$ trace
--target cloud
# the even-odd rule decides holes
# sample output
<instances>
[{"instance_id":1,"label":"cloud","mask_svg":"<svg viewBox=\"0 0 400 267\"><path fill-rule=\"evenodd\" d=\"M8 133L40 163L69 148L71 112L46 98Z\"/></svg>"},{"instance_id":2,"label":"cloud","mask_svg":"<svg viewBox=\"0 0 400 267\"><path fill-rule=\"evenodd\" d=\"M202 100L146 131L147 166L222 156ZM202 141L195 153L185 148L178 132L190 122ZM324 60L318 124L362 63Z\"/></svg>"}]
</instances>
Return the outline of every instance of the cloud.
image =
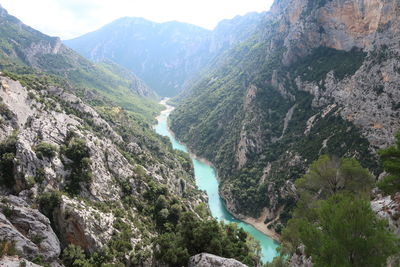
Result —
<instances>
[{"instance_id":1,"label":"cloud","mask_svg":"<svg viewBox=\"0 0 400 267\"><path fill-rule=\"evenodd\" d=\"M254 11L263 11L268 9L272 3L272 0L248 0L244 1L240 0L37 0L33 1L19 0L0 0L4 8L8 9L9 13L17 17L30 26L52 36L59 36L64 39L72 38L97 29L106 24L123 16L141 17L158 22L163 22L173 20L190 23L210 29L214 28L219 21L249 12Z\"/></svg>"}]
</instances>

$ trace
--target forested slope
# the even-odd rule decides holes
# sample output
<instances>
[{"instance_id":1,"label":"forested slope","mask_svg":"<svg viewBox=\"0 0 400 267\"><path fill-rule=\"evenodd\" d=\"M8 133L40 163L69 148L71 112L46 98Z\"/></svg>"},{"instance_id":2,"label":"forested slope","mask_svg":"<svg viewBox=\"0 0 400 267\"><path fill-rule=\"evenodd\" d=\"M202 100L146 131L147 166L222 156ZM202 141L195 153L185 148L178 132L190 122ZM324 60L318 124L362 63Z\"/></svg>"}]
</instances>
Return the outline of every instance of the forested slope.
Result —
<instances>
[{"instance_id":1,"label":"forested slope","mask_svg":"<svg viewBox=\"0 0 400 267\"><path fill-rule=\"evenodd\" d=\"M293 181L303 175L311 163L323 154L357 158L365 168L377 175L383 171L375 151L393 143L395 134L399 127L399 109L400 96L398 85L400 80L399 65L399 7L397 1L386 1L372 0L361 3L352 1L287 1L277 1L252 36L215 60L177 101L179 105L171 115L171 127L179 139L186 143L198 154L209 159L216 165L221 180L220 191L230 210L239 217L244 216L258 217L267 207L267 222L279 217L273 228L280 232L297 197Z\"/></svg>"}]
</instances>

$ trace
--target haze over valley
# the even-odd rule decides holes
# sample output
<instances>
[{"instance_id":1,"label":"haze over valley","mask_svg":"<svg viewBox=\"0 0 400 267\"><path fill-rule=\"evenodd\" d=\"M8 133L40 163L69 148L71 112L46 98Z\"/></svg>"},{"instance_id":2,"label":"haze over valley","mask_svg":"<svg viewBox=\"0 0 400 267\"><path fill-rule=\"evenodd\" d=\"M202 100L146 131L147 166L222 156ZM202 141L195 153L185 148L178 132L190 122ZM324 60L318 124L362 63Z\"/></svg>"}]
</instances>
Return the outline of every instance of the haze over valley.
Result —
<instances>
[{"instance_id":1,"label":"haze over valley","mask_svg":"<svg viewBox=\"0 0 400 267\"><path fill-rule=\"evenodd\" d=\"M18 1L3 1L13 10L0 9L0 266L186 266L191 267L214 266L298 267L323 266L400 266L400 2L393 0L282 0L241 3L219 3L211 7L208 1L189 4L172 1L155 6L153 2L141 5L121 0L112 4L105 1L40 1L28 13ZM30 21L48 33L60 32L63 38L49 36L26 22Z\"/></svg>"}]
</instances>

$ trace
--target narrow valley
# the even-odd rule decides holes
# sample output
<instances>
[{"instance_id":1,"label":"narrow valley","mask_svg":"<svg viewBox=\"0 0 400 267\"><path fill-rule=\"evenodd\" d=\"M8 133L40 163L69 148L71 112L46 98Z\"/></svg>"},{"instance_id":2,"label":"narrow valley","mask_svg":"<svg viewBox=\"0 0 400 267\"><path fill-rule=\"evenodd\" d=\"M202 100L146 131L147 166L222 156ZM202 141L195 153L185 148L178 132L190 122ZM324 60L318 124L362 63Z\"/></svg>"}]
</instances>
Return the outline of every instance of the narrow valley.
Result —
<instances>
[{"instance_id":1,"label":"narrow valley","mask_svg":"<svg viewBox=\"0 0 400 267\"><path fill-rule=\"evenodd\" d=\"M235 223L247 232L260 243L262 260L264 263L272 261L278 254L276 250L279 244L268 235L274 234L264 230L268 230L267 229L262 221L262 228L258 229L250 224L244 222L233 217L226 208L222 198L219 196L219 184L216 170L211 163L204 159L199 158L190 152L186 146L181 143L175 138L168 125L168 117L174 108L166 103L169 99L165 99L159 102L167 108L157 117L158 124L155 126L155 130L159 135L167 136L170 140L174 149L180 150L189 153L193 162L196 184L200 190L204 190L207 194L208 198L208 205L211 211L211 215L218 220L227 223Z\"/></svg>"}]
</instances>

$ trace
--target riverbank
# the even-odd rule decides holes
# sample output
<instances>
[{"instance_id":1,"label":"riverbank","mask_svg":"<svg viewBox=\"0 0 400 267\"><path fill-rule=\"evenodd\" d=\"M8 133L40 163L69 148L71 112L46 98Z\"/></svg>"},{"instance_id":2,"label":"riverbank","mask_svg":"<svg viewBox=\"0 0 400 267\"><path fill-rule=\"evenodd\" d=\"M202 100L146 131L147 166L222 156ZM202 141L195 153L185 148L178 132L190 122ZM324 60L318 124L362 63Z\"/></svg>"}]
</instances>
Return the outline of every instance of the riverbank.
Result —
<instances>
[{"instance_id":1,"label":"riverbank","mask_svg":"<svg viewBox=\"0 0 400 267\"><path fill-rule=\"evenodd\" d=\"M278 246L279 237L274 233L268 229L260 218L253 220L250 218L236 216L228 210L220 191L219 190L219 182L217 172L212 163L206 159L199 157L190 151L190 148L176 139L174 134L169 127L168 122L169 113L173 111L174 107L167 104L168 98L159 103L162 104L167 108L157 117L158 124L154 128L157 133L168 137L171 141L173 148L179 150L189 153L193 163L195 177L198 188L205 191L208 197L208 203L212 216L218 220L227 223L235 223L258 241L260 242L262 262L270 262L276 256L280 254L275 250Z\"/></svg>"},{"instance_id":2,"label":"riverbank","mask_svg":"<svg viewBox=\"0 0 400 267\"><path fill-rule=\"evenodd\" d=\"M216 170L216 169L212 163L213 162L211 162L205 158L201 157L197 155L193 152L192 151L188 145L180 141L179 142L179 143L186 147L190 156L201 162L211 166ZM176 108L172 106L167 104L167 103L170 98L164 98L163 100L158 103L162 105L163 105L167 108L161 112L159 116L156 117L157 122L158 121L162 115L169 113L170 113ZM173 131L172 131L167 123L168 128L167 129L170 134L177 140L178 140L175 135ZM217 181L218 179L218 174L217 176Z\"/></svg>"},{"instance_id":3,"label":"riverbank","mask_svg":"<svg viewBox=\"0 0 400 267\"><path fill-rule=\"evenodd\" d=\"M265 208L259 218L245 217L241 218L241 220L251 225L258 230L269 237L273 239L277 242L280 242L280 235L275 232L275 231L268 229L268 226L271 222L268 224L266 224L264 223L268 215L268 212L266 208Z\"/></svg>"},{"instance_id":4,"label":"riverbank","mask_svg":"<svg viewBox=\"0 0 400 267\"><path fill-rule=\"evenodd\" d=\"M220 190L220 195L222 199L224 202L226 208L233 217L246 223L251 225L256 229L265 235L269 237L275 241L279 243L280 241L280 235L278 234L274 231L270 229L268 229L268 225L273 223L277 218L276 218L267 224L263 223L265 222L267 217L268 217L268 212L267 208L264 208L259 218L255 218L248 216L246 216L236 213L235 210L231 196L224 194L224 192Z\"/></svg>"}]
</instances>

